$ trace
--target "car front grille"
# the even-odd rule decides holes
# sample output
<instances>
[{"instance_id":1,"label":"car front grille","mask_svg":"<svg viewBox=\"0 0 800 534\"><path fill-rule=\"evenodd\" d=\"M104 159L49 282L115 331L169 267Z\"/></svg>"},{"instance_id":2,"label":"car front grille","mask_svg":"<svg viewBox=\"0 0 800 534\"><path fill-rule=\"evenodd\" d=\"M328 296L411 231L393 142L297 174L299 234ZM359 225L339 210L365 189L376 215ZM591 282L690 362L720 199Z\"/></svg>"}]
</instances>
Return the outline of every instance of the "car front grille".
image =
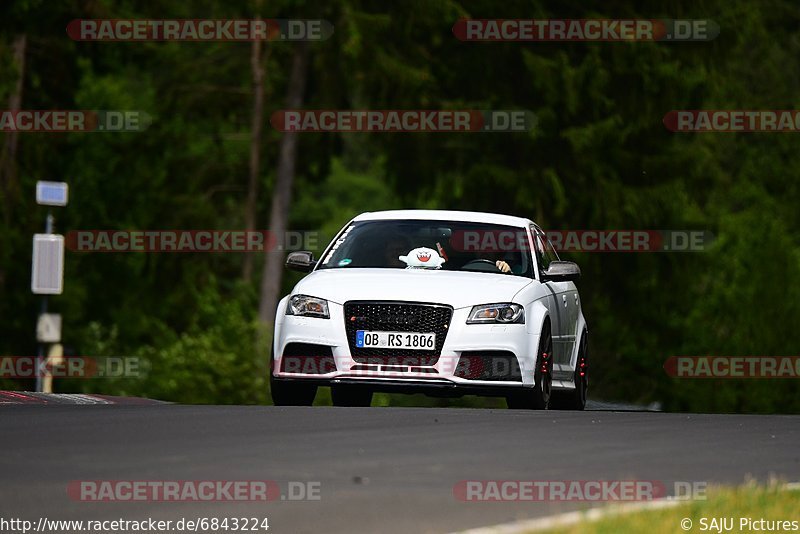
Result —
<instances>
[{"instance_id":1,"label":"car front grille","mask_svg":"<svg viewBox=\"0 0 800 534\"><path fill-rule=\"evenodd\" d=\"M353 358L357 363L384 365L407 366L431 366L437 364L453 314L453 308L449 306L423 303L391 302L349 301L344 304L344 321L349 347ZM436 341L434 350L421 350L374 348L359 348L355 346L356 334L357 330L407 332L436 334Z\"/></svg>"}]
</instances>

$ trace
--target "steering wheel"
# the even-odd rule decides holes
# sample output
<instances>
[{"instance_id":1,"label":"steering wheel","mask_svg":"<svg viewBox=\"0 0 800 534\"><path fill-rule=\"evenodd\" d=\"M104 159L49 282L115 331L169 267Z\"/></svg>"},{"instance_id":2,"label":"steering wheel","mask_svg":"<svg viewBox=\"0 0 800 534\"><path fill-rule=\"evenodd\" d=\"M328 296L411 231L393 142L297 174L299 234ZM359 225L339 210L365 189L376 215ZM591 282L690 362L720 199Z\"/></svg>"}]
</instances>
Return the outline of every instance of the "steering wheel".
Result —
<instances>
[{"instance_id":1,"label":"steering wheel","mask_svg":"<svg viewBox=\"0 0 800 534\"><path fill-rule=\"evenodd\" d=\"M501 272L497 267L495 261L480 258L471 260L462 266L460 270L472 270L482 272Z\"/></svg>"}]
</instances>

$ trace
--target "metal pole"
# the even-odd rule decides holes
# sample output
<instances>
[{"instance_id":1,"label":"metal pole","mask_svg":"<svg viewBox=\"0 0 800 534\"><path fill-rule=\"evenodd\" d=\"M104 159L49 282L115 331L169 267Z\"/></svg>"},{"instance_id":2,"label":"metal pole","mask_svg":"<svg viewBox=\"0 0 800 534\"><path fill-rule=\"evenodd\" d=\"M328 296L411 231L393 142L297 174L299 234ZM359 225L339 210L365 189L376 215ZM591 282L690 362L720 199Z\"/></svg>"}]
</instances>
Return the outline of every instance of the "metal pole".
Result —
<instances>
[{"instance_id":1,"label":"metal pole","mask_svg":"<svg viewBox=\"0 0 800 534\"><path fill-rule=\"evenodd\" d=\"M43 392L43 377L40 371L43 367L42 363L46 355L46 345L43 343L38 343L37 358L35 376L36 374L36 392ZM45 232L47 234L52 234L54 229L54 217L50 209L48 211L46 219ZM47 295L42 296L40 315L48 313L48 299Z\"/></svg>"},{"instance_id":2,"label":"metal pole","mask_svg":"<svg viewBox=\"0 0 800 534\"><path fill-rule=\"evenodd\" d=\"M38 349L36 367L36 392L43 392L43 377L40 371L43 368L42 363L46 355L46 347L45 343L38 343ZM48 310L48 299L46 295L43 295L41 303L41 309L40 314L45 314Z\"/></svg>"}]
</instances>

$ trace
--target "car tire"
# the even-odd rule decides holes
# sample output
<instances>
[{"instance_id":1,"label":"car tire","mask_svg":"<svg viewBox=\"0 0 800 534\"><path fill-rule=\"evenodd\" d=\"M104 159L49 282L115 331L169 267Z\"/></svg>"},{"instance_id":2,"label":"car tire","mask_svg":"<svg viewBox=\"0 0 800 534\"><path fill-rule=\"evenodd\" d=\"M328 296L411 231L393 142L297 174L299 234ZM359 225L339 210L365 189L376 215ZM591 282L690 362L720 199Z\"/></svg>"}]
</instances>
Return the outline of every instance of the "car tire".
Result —
<instances>
[{"instance_id":1,"label":"car tire","mask_svg":"<svg viewBox=\"0 0 800 534\"><path fill-rule=\"evenodd\" d=\"M274 405L279 406L312 406L317 392L317 386L313 384L307 384L300 381L286 381L277 379L273 376L274 362L274 354L270 359L270 391Z\"/></svg>"},{"instance_id":2,"label":"car tire","mask_svg":"<svg viewBox=\"0 0 800 534\"><path fill-rule=\"evenodd\" d=\"M573 379L576 386L574 390L560 391L553 392L551 403L551 409L570 410L584 410L586 405L588 390L588 332L584 330L581 339Z\"/></svg>"},{"instance_id":3,"label":"car tire","mask_svg":"<svg viewBox=\"0 0 800 534\"><path fill-rule=\"evenodd\" d=\"M344 385L333 385L331 389L332 404L335 406L354 407L369 407L372 401L373 391L363 387Z\"/></svg>"},{"instance_id":4,"label":"car tire","mask_svg":"<svg viewBox=\"0 0 800 534\"><path fill-rule=\"evenodd\" d=\"M534 376L535 386L507 395L506 400L509 409L528 409L545 410L549 409L552 390L552 371L553 367L552 348L552 338L549 320L543 327L538 349Z\"/></svg>"}]
</instances>

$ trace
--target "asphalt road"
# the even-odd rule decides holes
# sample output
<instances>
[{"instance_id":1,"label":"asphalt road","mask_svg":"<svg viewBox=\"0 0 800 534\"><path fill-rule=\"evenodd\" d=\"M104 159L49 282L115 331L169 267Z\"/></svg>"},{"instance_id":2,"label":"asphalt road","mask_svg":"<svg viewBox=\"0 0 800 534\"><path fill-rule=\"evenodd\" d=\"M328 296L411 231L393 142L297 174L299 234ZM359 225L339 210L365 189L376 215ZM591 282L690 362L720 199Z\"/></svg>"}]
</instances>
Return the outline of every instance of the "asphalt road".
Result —
<instances>
[{"instance_id":1,"label":"asphalt road","mask_svg":"<svg viewBox=\"0 0 800 534\"><path fill-rule=\"evenodd\" d=\"M552 514L587 504L462 502L454 497L453 486L462 480L623 480L692 481L737 484L752 476L763 481L774 474L792 482L800 479L800 416L693 415L646 412L539 412L444 408L291 408L155 405L143 406L0 405L0 517L38 519L163 519L246 516L269 517L270 532L445 532ZM319 482L320 500L257 503L143 502L79 502L67 495L67 484L78 480L275 480L286 497L289 481Z\"/></svg>"}]
</instances>

